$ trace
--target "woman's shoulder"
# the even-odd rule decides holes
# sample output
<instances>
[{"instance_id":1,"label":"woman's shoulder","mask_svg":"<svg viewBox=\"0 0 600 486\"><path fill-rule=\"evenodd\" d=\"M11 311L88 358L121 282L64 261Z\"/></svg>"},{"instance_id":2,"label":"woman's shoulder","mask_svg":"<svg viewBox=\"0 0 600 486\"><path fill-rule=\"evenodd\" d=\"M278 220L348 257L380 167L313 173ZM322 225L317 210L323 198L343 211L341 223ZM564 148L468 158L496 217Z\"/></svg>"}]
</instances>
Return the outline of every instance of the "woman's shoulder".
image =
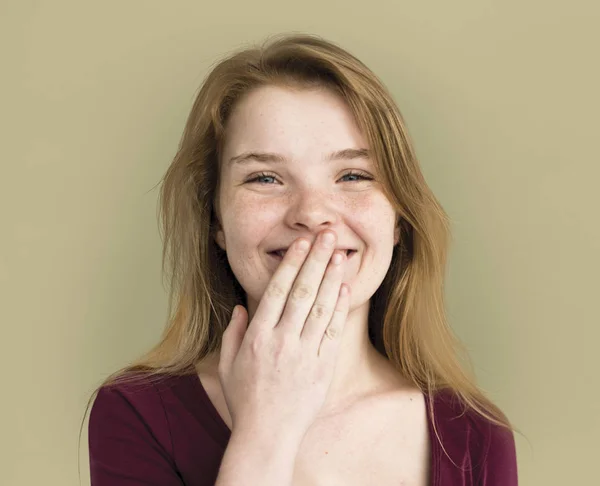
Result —
<instances>
[{"instance_id":1,"label":"woman's shoulder","mask_svg":"<svg viewBox=\"0 0 600 486\"><path fill-rule=\"evenodd\" d=\"M111 419L115 421L120 417L124 422L129 417L134 417L138 420L154 426L164 426L164 404L168 391L182 386L184 380L189 381L184 374L177 375L161 373L151 373L147 371L128 371L128 372L120 374L98 388L90 414L90 421L105 422Z\"/></svg>"},{"instance_id":2,"label":"woman's shoulder","mask_svg":"<svg viewBox=\"0 0 600 486\"><path fill-rule=\"evenodd\" d=\"M469 439L478 443L485 442L498 435L503 436L508 435L512 436L512 431L504 426L495 423L472 408L465 403L456 392L448 389L434 391L431 395L426 395L427 401L433 405L433 410L436 427L440 429L441 433L454 437L462 437L466 435L465 432L469 430Z\"/></svg>"},{"instance_id":3,"label":"woman's shoulder","mask_svg":"<svg viewBox=\"0 0 600 486\"><path fill-rule=\"evenodd\" d=\"M436 420L450 428L454 426L463 428L469 426L483 432L489 427L490 421L469 406L461 399L459 394L453 390L447 388L434 391L430 394L426 394L426 398L431 402Z\"/></svg>"},{"instance_id":4,"label":"woman's shoulder","mask_svg":"<svg viewBox=\"0 0 600 486\"><path fill-rule=\"evenodd\" d=\"M181 377L164 373L153 373L149 371L141 370L123 372L113 376L102 384L98 389L98 396L117 395L126 397L130 400L139 400L145 398L150 398L159 394L164 388L169 388Z\"/></svg>"},{"instance_id":5,"label":"woman's shoulder","mask_svg":"<svg viewBox=\"0 0 600 486\"><path fill-rule=\"evenodd\" d=\"M201 399L197 383L198 377L194 373L184 374L174 374L141 372L129 373L99 387L90 413L89 424L89 444L91 473L95 484L129 484L134 477L142 484L182 485L181 477L187 478L185 483L209 484L210 477L216 477L219 459L222 455L224 438Z\"/></svg>"},{"instance_id":6,"label":"woman's shoulder","mask_svg":"<svg viewBox=\"0 0 600 486\"><path fill-rule=\"evenodd\" d=\"M480 478L495 474L506 479L506 485L517 484L510 481L516 479L516 453L514 437L511 429L494 422L465 404L454 391L446 389L435 392L425 398L433 405L433 416L432 431L438 435L443 448L451 462L458 464L469 464L478 471Z\"/></svg>"}]
</instances>

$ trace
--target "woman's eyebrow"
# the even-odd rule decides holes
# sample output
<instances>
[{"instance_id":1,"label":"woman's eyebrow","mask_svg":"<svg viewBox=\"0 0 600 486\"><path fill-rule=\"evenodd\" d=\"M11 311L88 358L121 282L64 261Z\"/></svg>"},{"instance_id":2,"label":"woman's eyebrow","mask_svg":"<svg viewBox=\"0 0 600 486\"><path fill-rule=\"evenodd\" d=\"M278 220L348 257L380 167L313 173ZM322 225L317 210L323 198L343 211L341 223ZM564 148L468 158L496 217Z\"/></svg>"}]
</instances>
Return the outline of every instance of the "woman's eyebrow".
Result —
<instances>
[{"instance_id":1,"label":"woman's eyebrow","mask_svg":"<svg viewBox=\"0 0 600 486\"><path fill-rule=\"evenodd\" d=\"M235 164L243 164L253 160L268 163L284 163L288 161L287 158L280 154L269 152L249 151L230 158L229 165L232 166ZM351 160L361 158L370 158L370 151L365 148L356 149L352 148L347 148L330 153L325 159L329 161L340 160Z\"/></svg>"}]
</instances>

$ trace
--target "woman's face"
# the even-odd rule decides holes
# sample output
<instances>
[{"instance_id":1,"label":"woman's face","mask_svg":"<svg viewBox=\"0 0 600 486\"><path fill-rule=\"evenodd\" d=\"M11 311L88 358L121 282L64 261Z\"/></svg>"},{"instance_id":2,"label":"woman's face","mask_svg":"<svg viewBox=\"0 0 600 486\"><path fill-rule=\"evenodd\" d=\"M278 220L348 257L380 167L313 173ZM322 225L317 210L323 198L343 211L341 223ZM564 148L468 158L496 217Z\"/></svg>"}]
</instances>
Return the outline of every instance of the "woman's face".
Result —
<instances>
[{"instance_id":1,"label":"woman's face","mask_svg":"<svg viewBox=\"0 0 600 486\"><path fill-rule=\"evenodd\" d=\"M383 192L372 162L368 156L345 158L341 155L329 160L329 154L348 149L369 149L343 99L326 90L296 91L269 85L253 91L236 105L226 126L226 140L221 161L219 214L221 226L216 234L216 241L226 252L232 270L247 295L248 313L252 316L280 260L271 255L268 251L288 247L298 238L302 236L313 242L318 233L327 228L337 233L337 248L358 250L345 262L344 280L352 286L351 311L368 303L387 273L398 234L395 230L396 214ZM249 154L266 153L277 154L277 162L274 156L247 157L234 162L230 159ZM362 179L361 174L374 180Z\"/></svg>"}]
</instances>

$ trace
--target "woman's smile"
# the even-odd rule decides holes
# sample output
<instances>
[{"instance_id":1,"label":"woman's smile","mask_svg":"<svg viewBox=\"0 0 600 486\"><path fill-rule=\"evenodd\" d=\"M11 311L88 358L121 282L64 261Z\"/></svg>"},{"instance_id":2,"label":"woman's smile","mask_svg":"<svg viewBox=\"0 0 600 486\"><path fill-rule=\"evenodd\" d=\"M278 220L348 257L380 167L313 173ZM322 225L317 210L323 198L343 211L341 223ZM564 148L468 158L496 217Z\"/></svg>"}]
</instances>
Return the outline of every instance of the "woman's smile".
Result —
<instances>
[{"instance_id":1,"label":"woman's smile","mask_svg":"<svg viewBox=\"0 0 600 486\"><path fill-rule=\"evenodd\" d=\"M276 251L266 252L275 259L281 261L283 258L285 254L286 250L279 250L281 251ZM350 250L346 250L346 259L347 261L357 252L356 250L348 249Z\"/></svg>"}]
</instances>

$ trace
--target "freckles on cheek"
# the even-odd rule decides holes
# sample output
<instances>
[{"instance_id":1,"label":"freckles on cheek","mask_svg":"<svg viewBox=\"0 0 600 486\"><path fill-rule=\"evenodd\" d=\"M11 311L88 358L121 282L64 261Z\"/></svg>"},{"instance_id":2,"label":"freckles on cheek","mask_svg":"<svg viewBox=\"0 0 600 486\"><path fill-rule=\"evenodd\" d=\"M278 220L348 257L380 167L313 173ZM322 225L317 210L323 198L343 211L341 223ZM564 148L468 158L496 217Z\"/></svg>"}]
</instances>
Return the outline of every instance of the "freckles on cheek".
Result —
<instances>
[{"instance_id":1,"label":"freckles on cheek","mask_svg":"<svg viewBox=\"0 0 600 486\"><path fill-rule=\"evenodd\" d=\"M250 227L255 227L258 225L267 224L275 219L282 205L274 202L265 202L263 197L262 200L247 197L240 198L232 205L231 214L238 225L242 225Z\"/></svg>"},{"instance_id":2,"label":"freckles on cheek","mask_svg":"<svg viewBox=\"0 0 600 486\"><path fill-rule=\"evenodd\" d=\"M262 204L258 204L246 198L239 198L236 200L232 200L228 209L227 220L228 236L234 245L237 252L244 256L243 261L238 262L246 265L256 263L248 260L267 235L269 226L269 222L273 220L273 211Z\"/></svg>"},{"instance_id":3,"label":"freckles on cheek","mask_svg":"<svg viewBox=\"0 0 600 486\"><path fill-rule=\"evenodd\" d=\"M230 201L227 211L228 217L232 227L237 229L248 221L252 215L252 208L242 200L237 200L233 199L235 200Z\"/></svg>"},{"instance_id":4,"label":"freckles on cheek","mask_svg":"<svg viewBox=\"0 0 600 486\"><path fill-rule=\"evenodd\" d=\"M367 197L356 198L348 203L348 212L352 215L352 219L356 222L364 221L364 223L368 225L370 221L377 218L380 206L373 197L365 196Z\"/></svg>"},{"instance_id":5,"label":"freckles on cheek","mask_svg":"<svg viewBox=\"0 0 600 486\"><path fill-rule=\"evenodd\" d=\"M249 191L238 191L238 192L231 194L228 203L229 207L229 211L237 217L242 218L250 214L259 214L268 210L269 204L265 202L264 198L259 197L255 194Z\"/></svg>"}]
</instances>

